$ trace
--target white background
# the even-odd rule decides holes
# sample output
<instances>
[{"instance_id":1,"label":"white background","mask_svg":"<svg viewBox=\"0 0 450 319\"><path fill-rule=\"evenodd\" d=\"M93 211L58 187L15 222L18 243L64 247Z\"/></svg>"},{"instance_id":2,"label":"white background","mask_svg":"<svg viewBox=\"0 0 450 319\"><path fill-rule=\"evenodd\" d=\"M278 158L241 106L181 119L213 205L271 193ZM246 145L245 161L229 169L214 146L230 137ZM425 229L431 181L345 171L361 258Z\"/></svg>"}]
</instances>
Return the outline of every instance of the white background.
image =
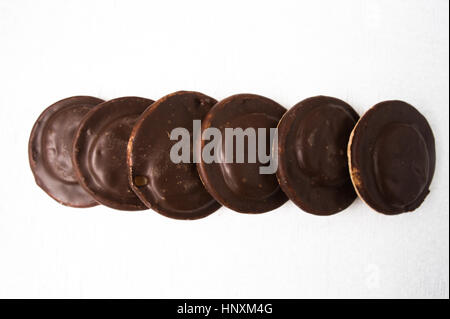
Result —
<instances>
[{"instance_id":1,"label":"white background","mask_svg":"<svg viewBox=\"0 0 450 319\"><path fill-rule=\"evenodd\" d=\"M267 298L336 297L439 297L449 298L449 123L449 21L447 0L419 1L159 1L38 1L0 0L0 162L0 297L263 297ZM127 95L136 95L155 99L180 89L196 90L220 99L236 93L256 93L272 98L288 108L304 98L320 94L335 96L348 102L361 114L377 102L388 99L402 99L416 106L428 119L434 131L437 148L437 166L430 194L420 209L411 214L389 217L374 212L358 200L347 210L332 217L316 217L303 212L290 202L275 211L255 216L239 214L224 208L205 219L191 222L171 220L152 212L121 212L102 207L82 210L60 206L36 186L28 164L27 143L33 123L44 108L58 100L72 95L85 94L107 99Z\"/></svg>"}]
</instances>

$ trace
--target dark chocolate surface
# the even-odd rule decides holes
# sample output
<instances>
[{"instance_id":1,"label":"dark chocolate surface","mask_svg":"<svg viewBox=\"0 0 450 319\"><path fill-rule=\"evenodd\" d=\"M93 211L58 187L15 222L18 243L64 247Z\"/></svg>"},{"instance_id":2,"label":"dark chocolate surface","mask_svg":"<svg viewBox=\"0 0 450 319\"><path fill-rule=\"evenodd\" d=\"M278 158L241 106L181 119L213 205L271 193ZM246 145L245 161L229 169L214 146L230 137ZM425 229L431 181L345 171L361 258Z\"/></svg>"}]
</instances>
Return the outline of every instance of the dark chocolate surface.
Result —
<instances>
[{"instance_id":1,"label":"dark chocolate surface","mask_svg":"<svg viewBox=\"0 0 450 319\"><path fill-rule=\"evenodd\" d=\"M402 101L386 101L377 104L363 115L354 130L349 145L349 164L353 182L360 197L370 206L377 211L389 215L412 211L419 207L429 192L429 187L435 170L435 145L433 133L426 119L412 106Z\"/></svg>"},{"instance_id":2,"label":"dark chocolate surface","mask_svg":"<svg viewBox=\"0 0 450 319\"><path fill-rule=\"evenodd\" d=\"M128 182L126 157L127 145L132 129L138 118L154 101L138 97L121 97L102 103L86 115L79 128L74 141L73 160L76 172L83 187L100 203L115 209L124 210L143 210L147 208L133 192Z\"/></svg>"},{"instance_id":3,"label":"dark chocolate surface","mask_svg":"<svg viewBox=\"0 0 450 319\"><path fill-rule=\"evenodd\" d=\"M210 195L203 186L198 175L195 163L173 163L170 158L170 150L177 140L169 140L172 129L180 127L187 129L192 137L193 129L193 120L201 120L216 102L213 98L197 92L180 91L168 95L155 102L142 116L134 128L128 146L129 181L134 191L147 206L167 217L178 219L196 219L204 217L216 211L220 206ZM191 154L193 145L191 138L190 149Z\"/></svg>"},{"instance_id":4,"label":"dark chocolate surface","mask_svg":"<svg viewBox=\"0 0 450 319\"><path fill-rule=\"evenodd\" d=\"M205 186L212 196L224 206L241 213L263 213L277 208L287 201L287 198L279 186L275 174L260 174L259 168L268 164L261 164L256 155L256 163L248 163L248 147L245 143L245 163L225 163L222 159L222 163L206 163L202 160L197 166L201 178ZM270 144L270 128L276 128L278 122L287 109L267 98L252 94L238 94L227 98L216 104L208 114L202 124L202 132L210 126L219 129L222 134L222 145L225 149L225 128L256 128L266 128L266 142ZM202 151L207 141L201 141L199 145L198 154ZM267 145L267 154L271 151Z\"/></svg>"},{"instance_id":5,"label":"dark chocolate surface","mask_svg":"<svg viewBox=\"0 0 450 319\"><path fill-rule=\"evenodd\" d=\"M306 212L317 215L330 215L341 211L350 205L357 196L353 188L348 170L347 153L347 145L350 134L359 117L352 107L343 101L332 97L322 96L317 96L303 100L291 108L283 117L278 126L279 141L278 148L279 164L277 174L278 180L283 190L294 203Z\"/></svg>"},{"instance_id":6,"label":"dark chocolate surface","mask_svg":"<svg viewBox=\"0 0 450 319\"><path fill-rule=\"evenodd\" d=\"M48 107L40 116L36 122L32 130L29 142L29 159L31 168L37 184L50 196L63 205L74 207L91 207L98 204L80 185L75 174L71 158L73 141L77 128L85 114L95 106L103 102L103 100L93 97L87 96L73 96L59 101Z\"/></svg>"}]
</instances>

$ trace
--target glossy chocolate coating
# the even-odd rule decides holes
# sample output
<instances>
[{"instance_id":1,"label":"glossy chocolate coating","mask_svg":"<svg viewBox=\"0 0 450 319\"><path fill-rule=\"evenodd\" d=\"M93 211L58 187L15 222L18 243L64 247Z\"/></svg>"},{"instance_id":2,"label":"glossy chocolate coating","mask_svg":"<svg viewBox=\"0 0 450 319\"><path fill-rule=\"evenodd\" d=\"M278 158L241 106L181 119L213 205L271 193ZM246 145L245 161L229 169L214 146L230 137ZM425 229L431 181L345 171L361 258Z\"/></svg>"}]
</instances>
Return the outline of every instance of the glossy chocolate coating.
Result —
<instances>
[{"instance_id":1,"label":"glossy chocolate coating","mask_svg":"<svg viewBox=\"0 0 450 319\"><path fill-rule=\"evenodd\" d=\"M248 144L246 143L244 159L244 163L225 163L225 159L218 163L206 163L202 160L197 165L200 176L206 188L215 199L225 206L240 213L263 213L277 208L287 201L287 198L279 186L275 174L260 174L259 168L268 164L261 164L256 155L256 163L248 163ZM270 128L276 128L278 122L287 109L267 98L251 94L238 94L227 98L216 104L208 114L202 124L202 132L206 129L211 127L219 129L222 135L222 149L225 149L225 128L254 128L257 133L258 128L266 128L267 154L270 150ZM208 141L200 141L198 155Z\"/></svg>"},{"instance_id":2,"label":"glossy chocolate coating","mask_svg":"<svg viewBox=\"0 0 450 319\"><path fill-rule=\"evenodd\" d=\"M29 142L29 159L31 168L37 184L50 196L63 205L74 207L91 207L98 204L80 185L74 171L71 158L73 141L77 128L85 114L98 104L104 101L95 97L85 96L76 96L61 100L48 107L39 117L32 130Z\"/></svg>"},{"instance_id":3,"label":"glossy chocolate coating","mask_svg":"<svg viewBox=\"0 0 450 319\"><path fill-rule=\"evenodd\" d=\"M181 127L187 129L192 137L193 129L193 120L201 120L216 102L213 98L197 92L180 91L168 95L155 102L142 116L134 127L128 146L129 181L134 191L147 206L167 217L178 219L196 219L204 217L216 211L220 206L208 193L201 182L196 169L195 163L172 163L170 156L170 150L177 140L170 140L170 134L173 129ZM190 145L192 155L192 139Z\"/></svg>"},{"instance_id":4,"label":"glossy chocolate coating","mask_svg":"<svg viewBox=\"0 0 450 319\"><path fill-rule=\"evenodd\" d=\"M283 117L278 126L279 141L278 148L279 164L277 174L280 185L288 197L298 206L306 212L317 215L330 215L341 211L350 205L356 197L351 181L348 169L346 149L350 134L359 117L350 105L336 98L323 96L317 96L303 100L291 108Z\"/></svg>"},{"instance_id":5,"label":"glossy chocolate coating","mask_svg":"<svg viewBox=\"0 0 450 319\"><path fill-rule=\"evenodd\" d=\"M377 211L385 214L392 215L415 210L423 201L429 192L429 187L435 170L435 145L433 133L426 119L412 106L402 101L385 101L374 106L363 115L354 130L348 146L349 158L349 165L353 183L360 197L370 206Z\"/></svg>"},{"instance_id":6,"label":"glossy chocolate coating","mask_svg":"<svg viewBox=\"0 0 450 319\"><path fill-rule=\"evenodd\" d=\"M73 160L76 172L83 187L100 203L115 209L124 210L143 210L147 208L133 192L128 182L126 157L127 145L132 129L138 118L154 101L138 97L123 97L104 102L89 112L83 120L75 137L73 151Z\"/></svg>"}]
</instances>

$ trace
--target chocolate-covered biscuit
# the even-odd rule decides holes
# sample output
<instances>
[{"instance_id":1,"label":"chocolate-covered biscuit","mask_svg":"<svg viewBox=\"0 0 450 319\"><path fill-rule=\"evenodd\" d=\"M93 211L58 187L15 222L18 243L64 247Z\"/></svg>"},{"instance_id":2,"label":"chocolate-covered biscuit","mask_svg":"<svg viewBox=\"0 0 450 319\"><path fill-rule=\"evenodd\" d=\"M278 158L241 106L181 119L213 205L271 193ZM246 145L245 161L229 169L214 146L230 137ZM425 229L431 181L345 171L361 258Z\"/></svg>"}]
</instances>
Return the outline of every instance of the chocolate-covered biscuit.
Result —
<instances>
[{"instance_id":1,"label":"chocolate-covered biscuit","mask_svg":"<svg viewBox=\"0 0 450 319\"><path fill-rule=\"evenodd\" d=\"M330 215L341 211L350 205L356 197L351 181L348 169L346 149L350 134L359 117L352 107L343 101L332 97L322 96L317 96L303 100L291 108L283 117L279 123L278 128L279 139L278 146L278 155L279 161L277 175L281 187L288 197L298 206L306 212L317 215Z\"/></svg>"},{"instance_id":2,"label":"chocolate-covered biscuit","mask_svg":"<svg viewBox=\"0 0 450 319\"><path fill-rule=\"evenodd\" d=\"M100 203L115 209L124 210L142 210L147 208L134 193L128 183L126 157L127 145L131 131L137 119L154 101L138 97L121 97L102 103L88 113L82 121L75 137L73 151L73 160L76 172L83 187Z\"/></svg>"},{"instance_id":3,"label":"chocolate-covered biscuit","mask_svg":"<svg viewBox=\"0 0 450 319\"><path fill-rule=\"evenodd\" d=\"M429 187L435 170L435 144L432 131L425 117L412 106L402 101L386 101L375 105L362 116L352 133L348 148L349 166L352 180L356 190L361 199L378 212L390 215L413 211L422 203L429 192Z\"/></svg>"},{"instance_id":4,"label":"chocolate-covered biscuit","mask_svg":"<svg viewBox=\"0 0 450 319\"><path fill-rule=\"evenodd\" d=\"M79 184L74 171L71 158L73 139L78 126L85 114L95 106L104 101L95 97L85 96L76 96L61 100L55 103L42 112L35 124L32 130L29 142L29 159L31 168L37 184L49 195L61 204L73 207L91 207L98 204Z\"/></svg>"},{"instance_id":5,"label":"chocolate-covered biscuit","mask_svg":"<svg viewBox=\"0 0 450 319\"><path fill-rule=\"evenodd\" d=\"M266 154L271 154L270 128L275 129L278 122L287 109L275 102L262 96L250 94L238 94L227 98L216 104L207 115L202 124L202 132L209 128L215 128L219 130L222 136L221 146L222 154L216 154L218 161L207 163L200 155L208 141L202 140L197 151L201 160L197 165L200 176L205 186L212 196L223 205L235 211L242 213L263 213L277 208L287 201L287 198L279 186L275 174L262 174L260 168L268 165L261 162L257 154L250 154L248 141L244 146L244 154L236 154L240 151L234 148L233 163L225 159L224 154L227 128L232 129L240 128L244 130L255 129L257 140L260 133L258 129L264 129L266 145ZM253 162L249 161L249 155L254 155L257 160ZM240 162L236 159L241 155L244 161ZM258 153L258 146L253 151Z\"/></svg>"},{"instance_id":6,"label":"chocolate-covered biscuit","mask_svg":"<svg viewBox=\"0 0 450 319\"><path fill-rule=\"evenodd\" d=\"M180 91L168 95L155 102L142 116L136 124L131 135L128 146L129 181L134 191L147 206L167 217L178 219L196 219L204 217L216 211L220 206L208 193L201 182L196 169L195 163L189 162L193 160L192 151L193 120L201 120L216 102L213 98L197 92ZM187 162L176 163L172 161L170 155L172 147L180 141L170 139L171 131L176 128L188 130L189 137L188 154L190 158Z\"/></svg>"}]
</instances>

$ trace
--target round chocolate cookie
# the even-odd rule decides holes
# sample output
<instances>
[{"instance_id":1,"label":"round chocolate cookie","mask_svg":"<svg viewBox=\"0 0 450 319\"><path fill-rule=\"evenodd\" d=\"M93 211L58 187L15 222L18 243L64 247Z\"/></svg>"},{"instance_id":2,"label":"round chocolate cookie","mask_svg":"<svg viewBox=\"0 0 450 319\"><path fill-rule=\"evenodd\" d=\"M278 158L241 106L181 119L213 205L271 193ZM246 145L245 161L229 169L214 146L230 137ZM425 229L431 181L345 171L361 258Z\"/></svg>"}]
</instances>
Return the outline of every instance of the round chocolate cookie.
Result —
<instances>
[{"instance_id":1,"label":"round chocolate cookie","mask_svg":"<svg viewBox=\"0 0 450 319\"><path fill-rule=\"evenodd\" d=\"M422 203L429 192L429 187L435 170L435 145L433 133L426 119L412 106L402 101L386 101L375 105L362 116L352 133L348 147L349 168L354 186L360 198L376 211L389 215L398 214L415 210Z\"/></svg>"},{"instance_id":2,"label":"round chocolate cookie","mask_svg":"<svg viewBox=\"0 0 450 319\"><path fill-rule=\"evenodd\" d=\"M198 146L197 153L200 160L197 166L201 178L206 188L213 197L224 206L241 213L264 213L277 208L287 201L287 198L280 188L275 175L276 165L271 172L269 167L272 162L271 149L271 138L270 129L275 129L278 122L287 109L275 102L262 96L250 94L238 94L227 98L216 104L207 115L202 124L202 135L209 131L217 130L221 137L221 141L216 141L218 146L212 155L213 159L206 161L205 156L211 155L209 143L214 142L202 139ZM249 137L240 136L242 148L237 148L239 143L237 137L230 136L227 143L227 134L233 132L238 133L237 129L255 136L255 143L250 143ZM262 160L259 153L264 153L267 158ZM261 172L262 167L269 168L265 173ZM260 145L265 145L265 149L260 149ZM262 140L261 144L257 141Z\"/></svg>"},{"instance_id":3,"label":"round chocolate cookie","mask_svg":"<svg viewBox=\"0 0 450 319\"><path fill-rule=\"evenodd\" d=\"M167 217L178 219L196 219L204 217L216 211L220 206L207 192L201 182L192 158L192 150L193 120L201 120L216 102L213 98L197 92L180 91L168 95L156 101L140 118L133 129L128 146L128 153L129 181L134 191L147 206ZM182 142L186 146L185 151L187 159L182 161L177 158L172 159L171 153L174 145ZM170 139L173 128L184 131L186 140Z\"/></svg>"},{"instance_id":4,"label":"round chocolate cookie","mask_svg":"<svg viewBox=\"0 0 450 319\"><path fill-rule=\"evenodd\" d=\"M95 106L104 101L98 98L87 96L76 96L61 100L48 107L39 117L32 130L28 148L30 165L37 184L50 196L63 205L74 207L91 207L98 204L79 184L74 171L71 158L73 141L74 136L78 126L85 114Z\"/></svg>"},{"instance_id":5,"label":"round chocolate cookie","mask_svg":"<svg viewBox=\"0 0 450 319\"><path fill-rule=\"evenodd\" d=\"M341 211L350 205L356 197L348 170L346 149L350 134L359 117L352 107L343 101L332 97L317 96L303 100L291 108L283 117L278 125L279 142L278 147L278 155L279 161L277 175L281 187L288 197L298 206L306 212L317 215L331 215Z\"/></svg>"},{"instance_id":6,"label":"round chocolate cookie","mask_svg":"<svg viewBox=\"0 0 450 319\"><path fill-rule=\"evenodd\" d=\"M147 208L132 191L128 182L126 157L127 145L132 129L138 118L154 101L138 97L121 97L100 104L86 115L79 127L74 141L73 152L73 163L81 184L99 203L112 208L122 210L143 210Z\"/></svg>"}]
</instances>

